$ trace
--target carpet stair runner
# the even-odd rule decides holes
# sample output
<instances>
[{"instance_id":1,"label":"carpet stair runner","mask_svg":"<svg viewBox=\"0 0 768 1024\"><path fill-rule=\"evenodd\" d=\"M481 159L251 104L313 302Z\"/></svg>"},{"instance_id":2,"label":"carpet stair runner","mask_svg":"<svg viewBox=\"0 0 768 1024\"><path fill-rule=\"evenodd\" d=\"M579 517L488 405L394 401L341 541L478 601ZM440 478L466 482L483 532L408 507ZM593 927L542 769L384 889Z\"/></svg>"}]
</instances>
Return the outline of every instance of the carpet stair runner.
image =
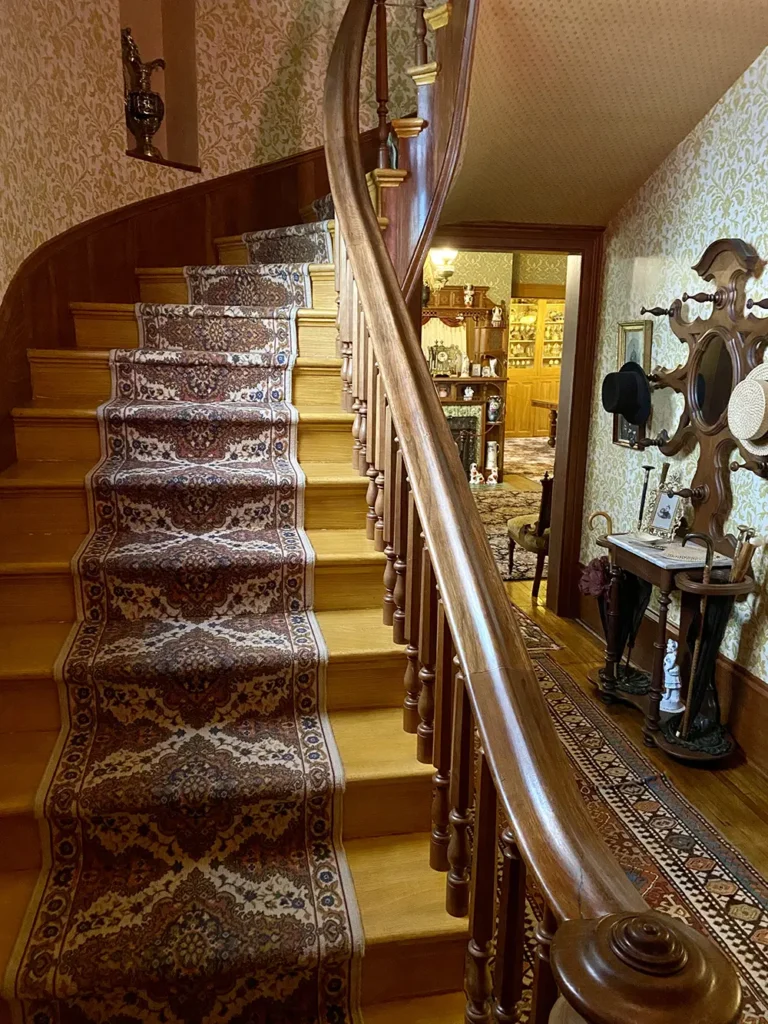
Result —
<instances>
[{"instance_id":1,"label":"carpet stair runner","mask_svg":"<svg viewBox=\"0 0 768 1024\"><path fill-rule=\"evenodd\" d=\"M90 330L78 335L79 350L30 353L36 401L14 414L22 461L0 476L0 642L8 656L0 670L1 764L14 767L0 787L0 970L10 959L0 1019L51 1021L344 1021L358 1018L362 914L368 944L362 994L368 1020L446 1019L447 997L428 995L458 985L466 924L442 913L442 880L426 864L430 772L412 759L412 739L398 730L402 657L380 620L382 558L363 537L365 480L349 470L349 417L338 413L339 378L329 294L332 225L319 224L242 236L251 265L138 272L160 302L72 310ZM83 429L99 431L101 461L84 479ZM318 436L303 467L298 464L299 432L313 427ZM304 382L307 413L291 405L294 380ZM63 688L63 729L59 735L53 676ZM315 358L302 359L302 327L309 322L308 345ZM334 439L340 420L346 435L344 455ZM93 415L111 381L112 398ZM32 794L51 757L36 803Z\"/></svg>"}]
</instances>

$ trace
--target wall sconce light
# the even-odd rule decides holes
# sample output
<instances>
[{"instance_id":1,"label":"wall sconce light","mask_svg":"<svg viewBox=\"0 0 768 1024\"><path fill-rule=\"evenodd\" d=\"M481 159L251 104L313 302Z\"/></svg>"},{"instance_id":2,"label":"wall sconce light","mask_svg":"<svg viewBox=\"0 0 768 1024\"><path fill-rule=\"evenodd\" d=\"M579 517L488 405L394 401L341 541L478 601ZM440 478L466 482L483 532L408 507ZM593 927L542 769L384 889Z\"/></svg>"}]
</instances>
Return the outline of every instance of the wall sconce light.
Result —
<instances>
[{"instance_id":1,"label":"wall sconce light","mask_svg":"<svg viewBox=\"0 0 768 1024\"><path fill-rule=\"evenodd\" d=\"M455 261L458 255L458 250L443 248L443 249L430 249L430 259L433 269L433 275L435 284L438 290L442 288L453 275L455 268Z\"/></svg>"}]
</instances>

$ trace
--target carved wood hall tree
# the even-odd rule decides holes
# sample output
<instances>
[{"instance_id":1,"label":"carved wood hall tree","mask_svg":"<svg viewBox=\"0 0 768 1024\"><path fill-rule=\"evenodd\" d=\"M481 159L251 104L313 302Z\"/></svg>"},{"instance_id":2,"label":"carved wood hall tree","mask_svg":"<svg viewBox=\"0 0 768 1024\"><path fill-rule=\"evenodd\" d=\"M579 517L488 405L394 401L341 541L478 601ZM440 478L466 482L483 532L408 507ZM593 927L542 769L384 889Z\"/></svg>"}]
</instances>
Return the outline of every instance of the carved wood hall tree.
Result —
<instances>
[{"instance_id":1,"label":"carved wood hall tree","mask_svg":"<svg viewBox=\"0 0 768 1024\"><path fill-rule=\"evenodd\" d=\"M375 0L350 0L336 39L326 80L324 118L329 175L336 213L335 259L340 286L339 321L345 395L355 411L356 465L373 483L368 500L372 538L380 537L387 556L382 616L406 651L402 726L413 736L414 757L434 767L430 865L446 873L446 910L456 917L469 913L464 985L467 1024L516 1020L526 960L526 878L535 885L541 904L532 944L529 1019L537 1024L678 1024L682 1018L702 1024L736 1024L742 996L735 969L709 940L672 917L652 912L596 832L559 741L481 523L403 292L421 271L458 159L466 106L466 80L453 79L452 117L437 130L431 121L407 159L408 177L390 200L387 215L401 205L403 217L389 220L384 237L367 189L357 143L361 60ZM456 46L471 45L476 0L457 0L438 9ZM419 230L404 223L412 201L418 209ZM499 840L503 852L501 889L495 885ZM431 80L440 85L440 39Z\"/></svg>"},{"instance_id":2,"label":"carved wood hall tree","mask_svg":"<svg viewBox=\"0 0 768 1024\"><path fill-rule=\"evenodd\" d=\"M768 458L759 458L747 451L728 426L728 405L732 392L763 359L768 337L768 320L747 311L755 304L746 300L746 283L761 274L765 264L751 245L739 239L719 239L709 246L693 268L710 286L710 290L678 297L667 307L657 306L640 312L667 317L671 330L688 351L675 368L657 367L648 377L654 390L669 388L682 397L683 407L671 438L665 432L640 442L640 447L658 447L662 455L673 456L698 445L697 464L690 486L668 491L686 499L693 510L689 530L709 538L715 551L732 559L737 539L723 530L732 506L731 473L745 469L764 479L768 474ZM701 569L682 572L657 566L607 539L601 545L610 549L612 585L605 667L597 683L603 697L636 706L645 716L644 734L647 745L657 745L678 759L702 762L718 760L730 754L734 744L717 720L710 723L709 735L700 734L698 743L691 742L677 727L677 719L660 714L667 615L673 590L681 591L680 638L684 641L701 605L701 598L732 599L752 592L755 581L749 576L737 585L714 575L711 582L703 581ZM632 693L622 689L616 666L621 654L616 645L618 592L622 572L630 572L659 587L661 594L654 664L648 693ZM684 701L691 701L700 674L691 675L691 650L681 651L680 669ZM684 301L711 307L708 315L699 315L690 321L683 318ZM710 716L720 718L714 680L710 681Z\"/></svg>"}]
</instances>

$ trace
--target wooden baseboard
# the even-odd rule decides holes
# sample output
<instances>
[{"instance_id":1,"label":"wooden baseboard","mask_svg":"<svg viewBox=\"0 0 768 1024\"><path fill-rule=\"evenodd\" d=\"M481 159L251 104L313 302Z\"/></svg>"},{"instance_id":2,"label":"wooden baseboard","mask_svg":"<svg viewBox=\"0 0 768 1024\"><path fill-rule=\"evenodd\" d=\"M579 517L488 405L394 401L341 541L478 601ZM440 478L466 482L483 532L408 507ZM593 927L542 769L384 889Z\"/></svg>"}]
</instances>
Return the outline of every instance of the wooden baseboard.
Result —
<instances>
[{"instance_id":1,"label":"wooden baseboard","mask_svg":"<svg viewBox=\"0 0 768 1024\"><path fill-rule=\"evenodd\" d=\"M716 667L716 683L724 717L728 720L732 734L749 762L768 775L768 745L765 740L768 730L768 683L725 656L719 654ZM654 651L653 644L659 619L649 610L641 624L633 654L633 663L642 670L651 671ZM583 625L602 639L603 633L595 598L580 595L578 619ZM678 640L677 628L670 625L667 631L669 637Z\"/></svg>"}]
</instances>

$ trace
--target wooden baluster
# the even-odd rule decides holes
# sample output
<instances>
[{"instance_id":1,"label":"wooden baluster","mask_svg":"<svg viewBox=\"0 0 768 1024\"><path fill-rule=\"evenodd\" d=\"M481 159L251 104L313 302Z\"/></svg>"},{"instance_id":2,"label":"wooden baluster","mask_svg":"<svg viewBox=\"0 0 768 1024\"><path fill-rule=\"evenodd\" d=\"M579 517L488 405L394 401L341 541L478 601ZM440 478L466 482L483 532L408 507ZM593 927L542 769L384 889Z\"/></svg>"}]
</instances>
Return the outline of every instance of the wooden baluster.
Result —
<instances>
[{"instance_id":1,"label":"wooden baluster","mask_svg":"<svg viewBox=\"0 0 768 1024\"><path fill-rule=\"evenodd\" d=\"M453 916L460 917L467 913L469 897L470 848L468 830L470 823L470 807L473 729L470 703L462 672L457 672L455 678L449 796L450 809L449 820L451 828L448 850L449 871L447 876L446 905L447 912Z\"/></svg>"},{"instance_id":2,"label":"wooden baluster","mask_svg":"<svg viewBox=\"0 0 768 1024\"><path fill-rule=\"evenodd\" d=\"M386 444L388 436L386 432L386 404L383 380L376 363L376 387L377 427L375 443L375 465L377 473L375 480L377 491L374 509L376 516L376 522L374 528L374 546L376 551L383 552L385 548L384 533L385 491L385 458Z\"/></svg>"},{"instance_id":3,"label":"wooden baluster","mask_svg":"<svg viewBox=\"0 0 768 1024\"><path fill-rule=\"evenodd\" d=\"M422 535L419 517L412 492L408 493L407 527L407 567L405 613L405 635L407 639L406 654L407 662L404 680L405 695L403 709L403 727L406 732L416 734L419 723L418 702L420 687L418 676L418 645L420 616Z\"/></svg>"},{"instance_id":4,"label":"wooden baluster","mask_svg":"<svg viewBox=\"0 0 768 1024\"><path fill-rule=\"evenodd\" d=\"M417 759L420 763L431 764L433 759L434 717L435 708L434 699L435 668L437 640L437 591L433 567L429 551L425 544L422 550L419 637L419 697L418 701L419 723L417 729Z\"/></svg>"},{"instance_id":5,"label":"wooden baluster","mask_svg":"<svg viewBox=\"0 0 768 1024\"><path fill-rule=\"evenodd\" d=\"M341 402L342 408L347 411L352 411L352 333L353 311L353 296L351 266L346 258L346 246L341 239L342 264L340 274L339 327L340 351L342 363L341 370L342 391Z\"/></svg>"},{"instance_id":6,"label":"wooden baluster","mask_svg":"<svg viewBox=\"0 0 768 1024\"><path fill-rule=\"evenodd\" d=\"M374 541L377 518L375 506L378 493L376 482L378 473L375 464L378 427L377 378L378 373L371 335L367 330L366 335L366 399L367 421L366 425L365 474L369 480L366 495L366 502L368 509L366 516L366 537Z\"/></svg>"},{"instance_id":7,"label":"wooden baluster","mask_svg":"<svg viewBox=\"0 0 768 1024\"><path fill-rule=\"evenodd\" d=\"M362 422L360 410L360 390L359 383L361 352L360 339L360 316L358 292L357 286L351 273L350 265L351 287L351 302L350 325L352 348L352 356L350 372L350 392L352 400L351 410L355 414L352 429L353 440L352 463L353 469L359 471L360 455L362 448L360 437Z\"/></svg>"},{"instance_id":8,"label":"wooden baluster","mask_svg":"<svg viewBox=\"0 0 768 1024\"><path fill-rule=\"evenodd\" d=\"M388 143L388 58L387 35L387 16L385 0L375 0L376 6L376 84L379 146L378 151L378 168L390 168Z\"/></svg>"},{"instance_id":9,"label":"wooden baluster","mask_svg":"<svg viewBox=\"0 0 768 1024\"><path fill-rule=\"evenodd\" d=\"M406 636L407 545L408 531L408 486L402 452L398 445L396 449L395 464L394 525L395 570L396 578L393 594L395 609L393 616L393 641L397 644L406 644Z\"/></svg>"},{"instance_id":10,"label":"wooden baluster","mask_svg":"<svg viewBox=\"0 0 768 1024\"><path fill-rule=\"evenodd\" d=\"M472 869L472 886L465 980L467 999L465 1014L466 1024L490 1024L491 1016L492 977L489 963L494 929L495 915L497 835L497 801L495 788L485 755L481 750L479 760L478 783L476 796Z\"/></svg>"},{"instance_id":11,"label":"wooden baluster","mask_svg":"<svg viewBox=\"0 0 768 1024\"><path fill-rule=\"evenodd\" d=\"M395 549L394 545L395 531L396 459L397 449L391 410L388 403L385 403L385 410L383 438L384 450L383 543L385 556L387 560L384 572L384 582L383 621L384 625L393 625L395 609L394 591L397 579L395 568Z\"/></svg>"},{"instance_id":12,"label":"wooden baluster","mask_svg":"<svg viewBox=\"0 0 768 1024\"><path fill-rule=\"evenodd\" d=\"M415 35L416 39L415 60L415 66L421 66L427 63L428 59L428 55L426 42L427 26L424 16L425 8L425 4L419 3L415 9Z\"/></svg>"},{"instance_id":13,"label":"wooden baluster","mask_svg":"<svg viewBox=\"0 0 768 1024\"><path fill-rule=\"evenodd\" d=\"M361 476L367 475L367 463L366 459L368 426L367 419L368 412L367 405L367 362L368 334L366 326L365 314L360 307L358 315L357 337L358 347L357 393L359 397L359 412L360 420L358 462L356 468Z\"/></svg>"},{"instance_id":14,"label":"wooden baluster","mask_svg":"<svg viewBox=\"0 0 768 1024\"><path fill-rule=\"evenodd\" d=\"M517 1020L516 1006L522 995L522 979L524 955L526 903L526 878L525 865L520 856L513 833L508 827L502 834L502 872L498 919L498 929L494 976L494 988L495 994L494 1017L497 1024L514 1024Z\"/></svg>"},{"instance_id":15,"label":"wooden baluster","mask_svg":"<svg viewBox=\"0 0 768 1024\"><path fill-rule=\"evenodd\" d=\"M449 826L449 806L448 791L450 776L451 734L453 703L455 659L453 642L443 603L438 600L435 694L435 725L433 751L433 763L436 770L432 780L432 823L430 845L430 866L436 871L447 871L449 867L448 860Z\"/></svg>"},{"instance_id":16,"label":"wooden baluster","mask_svg":"<svg viewBox=\"0 0 768 1024\"><path fill-rule=\"evenodd\" d=\"M535 936L536 942L531 1013L529 1018L530 1024L548 1024L550 1014L558 997L558 990L552 971L550 956L551 946L557 927L557 921L551 909L546 905L543 917L536 929Z\"/></svg>"}]
</instances>

